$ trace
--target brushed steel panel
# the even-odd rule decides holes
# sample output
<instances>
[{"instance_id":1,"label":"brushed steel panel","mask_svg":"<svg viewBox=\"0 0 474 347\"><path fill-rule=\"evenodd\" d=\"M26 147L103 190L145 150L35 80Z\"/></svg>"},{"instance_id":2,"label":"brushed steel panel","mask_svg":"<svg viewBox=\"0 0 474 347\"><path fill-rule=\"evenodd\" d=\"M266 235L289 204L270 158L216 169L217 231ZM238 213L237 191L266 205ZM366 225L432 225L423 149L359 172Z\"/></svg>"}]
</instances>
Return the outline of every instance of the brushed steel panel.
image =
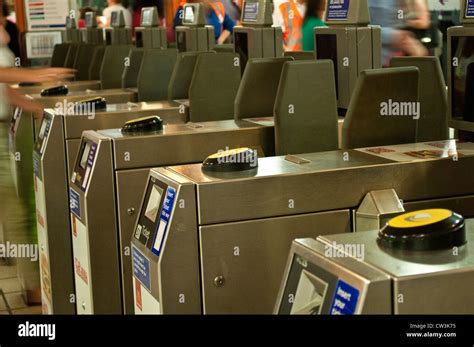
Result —
<instances>
[{"instance_id":1,"label":"brushed steel panel","mask_svg":"<svg viewBox=\"0 0 474 347\"><path fill-rule=\"evenodd\" d=\"M292 240L296 238L311 237L334 233L345 233L350 232L350 214L348 210L330 212L234 223L204 226L200 227L201 264L204 313L213 314L238 313L242 314L247 313L270 314L273 310L284 271L286 261L290 248ZM221 275L224 279L224 284L220 287L215 286L214 279Z\"/></svg>"},{"instance_id":2,"label":"brushed steel panel","mask_svg":"<svg viewBox=\"0 0 474 347\"><path fill-rule=\"evenodd\" d=\"M65 116L65 130L66 138L80 138L84 130L92 130L116 128L120 128L129 120L140 117L154 115L160 116L163 120L164 124L175 124L184 123L189 120L188 107L180 107L180 103L165 101L160 102L149 102L113 104L109 103L105 111L97 111L93 117L70 115Z\"/></svg>"},{"instance_id":3,"label":"brushed steel panel","mask_svg":"<svg viewBox=\"0 0 474 347\"><path fill-rule=\"evenodd\" d=\"M148 181L149 169L139 169L137 170L130 170L116 171L116 184L117 208L119 245L118 250L120 261L122 296L125 314L133 314L134 309L133 298L133 287L132 278L133 274L131 257L130 242L136 220L139 215L141 202Z\"/></svg>"},{"instance_id":4,"label":"brushed steel panel","mask_svg":"<svg viewBox=\"0 0 474 347\"><path fill-rule=\"evenodd\" d=\"M409 201L468 195L474 193L471 174L474 163L474 156L465 156L456 161L449 159L425 160L399 163L395 163L368 156L361 156L349 151L350 160L343 161L344 152L335 152L319 153L300 156L310 160L310 164L297 164L285 162L284 157L264 158L259 160L259 167L254 177L244 177L248 172L227 175L222 178L211 177L201 172L201 165L179 166L171 169L198 183L201 224L210 224L233 221L350 208L357 206L368 192L373 190L394 189L402 200ZM253 205L252 209L246 208Z\"/></svg>"},{"instance_id":5,"label":"brushed steel panel","mask_svg":"<svg viewBox=\"0 0 474 347\"><path fill-rule=\"evenodd\" d=\"M165 125L163 131L156 135L147 135L125 136L117 129L99 131L100 134L114 138L114 160L116 169L123 169L171 165L181 163L194 163L203 161L207 156L227 147L234 148L243 146L260 148L267 155L274 155L274 131L273 126L260 126L244 121L236 122L232 120L226 121ZM154 150L156 154L151 155L150 149Z\"/></svg>"},{"instance_id":6,"label":"brushed steel panel","mask_svg":"<svg viewBox=\"0 0 474 347\"><path fill-rule=\"evenodd\" d=\"M70 298L75 292L71 234L70 229L68 186L68 178L66 174L66 163L59 158L65 158L65 148L63 140L63 129L62 118L53 116L45 149L41 158L38 152L33 152L33 156L39 160L44 193L44 214L45 235L42 239L46 240L48 253L49 275L51 290L53 314L75 314L75 304L70 302ZM40 227L38 233L42 232Z\"/></svg>"}]
</instances>

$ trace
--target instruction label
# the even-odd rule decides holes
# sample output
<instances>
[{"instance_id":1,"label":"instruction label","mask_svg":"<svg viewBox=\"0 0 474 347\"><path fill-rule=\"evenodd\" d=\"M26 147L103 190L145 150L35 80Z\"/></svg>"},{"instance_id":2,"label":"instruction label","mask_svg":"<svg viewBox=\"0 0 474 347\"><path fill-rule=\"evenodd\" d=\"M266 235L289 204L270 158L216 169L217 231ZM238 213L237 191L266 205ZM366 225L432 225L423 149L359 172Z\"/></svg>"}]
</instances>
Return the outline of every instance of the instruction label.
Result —
<instances>
[{"instance_id":1,"label":"instruction label","mask_svg":"<svg viewBox=\"0 0 474 347\"><path fill-rule=\"evenodd\" d=\"M355 288L341 280L338 280L333 300L331 305L330 312L331 315L353 315L355 312L358 300L359 295L359 291Z\"/></svg>"},{"instance_id":2,"label":"instruction label","mask_svg":"<svg viewBox=\"0 0 474 347\"><path fill-rule=\"evenodd\" d=\"M329 0L327 19L328 20L346 20L348 19L349 9L350 0Z\"/></svg>"}]
</instances>

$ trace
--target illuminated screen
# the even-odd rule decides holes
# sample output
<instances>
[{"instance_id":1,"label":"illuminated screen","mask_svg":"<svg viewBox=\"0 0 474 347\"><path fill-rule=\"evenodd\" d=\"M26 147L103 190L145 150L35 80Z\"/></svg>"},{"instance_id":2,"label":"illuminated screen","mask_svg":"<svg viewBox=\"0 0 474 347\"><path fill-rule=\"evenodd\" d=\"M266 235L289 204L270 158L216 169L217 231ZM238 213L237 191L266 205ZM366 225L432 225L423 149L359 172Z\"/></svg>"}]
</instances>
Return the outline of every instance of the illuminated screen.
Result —
<instances>
[{"instance_id":1,"label":"illuminated screen","mask_svg":"<svg viewBox=\"0 0 474 347\"><path fill-rule=\"evenodd\" d=\"M114 11L113 13L112 11L111 18L111 24L112 26L116 26L118 25L118 21L119 15L118 17L118 12Z\"/></svg>"},{"instance_id":2,"label":"illuminated screen","mask_svg":"<svg viewBox=\"0 0 474 347\"><path fill-rule=\"evenodd\" d=\"M86 143L84 149L82 153L82 154L80 162L80 167L84 169L86 168L87 161L91 147L91 144L87 142Z\"/></svg>"},{"instance_id":3,"label":"illuminated screen","mask_svg":"<svg viewBox=\"0 0 474 347\"><path fill-rule=\"evenodd\" d=\"M94 26L94 21L95 19L94 12L89 12L85 14L86 26L90 28Z\"/></svg>"},{"instance_id":4,"label":"illuminated screen","mask_svg":"<svg viewBox=\"0 0 474 347\"><path fill-rule=\"evenodd\" d=\"M40 140L41 138L41 141L44 137L47 124L47 122L48 122L46 118L43 118L40 129L38 136Z\"/></svg>"},{"instance_id":5,"label":"illuminated screen","mask_svg":"<svg viewBox=\"0 0 474 347\"><path fill-rule=\"evenodd\" d=\"M452 118L465 121L474 122L474 37L465 36L467 37L452 37L452 49L453 59L455 56L458 60L456 66L452 66L452 77L451 81L452 95Z\"/></svg>"},{"instance_id":6,"label":"illuminated screen","mask_svg":"<svg viewBox=\"0 0 474 347\"><path fill-rule=\"evenodd\" d=\"M151 191L150 195L145 212L145 217L147 217L150 221L154 223L156 220L161 200L162 192L163 194L163 189L156 185L154 185Z\"/></svg>"},{"instance_id":7,"label":"illuminated screen","mask_svg":"<svg viewBox=\"0 0 474 347\"><path fill-rule=\"evenodd\" d=\"M195 18L194 7L190 6L185 6L184 11L185 11L184 16L183 23L188 24L192 24L195 22Z\"/></svg>"},{"instance_id":8,"label":"illuminated screen","mask_svg":"<svg viewBox=\"0 0 474 347\"><path fill-rule=\"evenodd\" d=\"M152 22L151 24L152 19L151 10L147 9L149 10L145 10L142 12L141 25L144 26L151 26Z\"/></svg>"},{"instance_id":9,"label":"illuminated screen","mask_svg":"<svg viewBox=\"0 0 474 347\"><path fill-rule=\"evenodd\" d=\"M255 2L248 2L244 4L243 17L243 21L246 22L256 22L258 17L258 13L259 3Z\"/></svg>"},{"instance_id":10,"label":"illuminated screen","mask_svg":"<svg viewBox=\"0 0 474 347\"><path fill-rule=\"evenodd\" d=\"M474 0L468 0L466 3L466 7L465 18L469 19L470 18L474 18Z\"/></svg>"},{"instance_id":11,"label":"illuminated screen","mask_svg":"<svg viewBox=\"0 0 474 347\"><path fill-rule=\"evenodd\" d=\"M336 96L338 99L338 66L337 43L337 38L336 34L315 34L316 46L316 55L318 60L328 59L333 61L335 77L336 89Z\"/></svg>"}]
</instances>

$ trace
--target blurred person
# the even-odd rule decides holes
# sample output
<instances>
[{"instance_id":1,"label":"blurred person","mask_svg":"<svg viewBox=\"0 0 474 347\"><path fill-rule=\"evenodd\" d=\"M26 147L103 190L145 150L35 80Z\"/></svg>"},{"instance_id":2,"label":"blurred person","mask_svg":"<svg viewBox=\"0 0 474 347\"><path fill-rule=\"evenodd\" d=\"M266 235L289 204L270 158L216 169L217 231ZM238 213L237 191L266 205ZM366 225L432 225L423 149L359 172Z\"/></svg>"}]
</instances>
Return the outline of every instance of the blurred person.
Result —
<instances>
[{"instance_id":1,"label":"blurred person","mask_svg":"<svg viewBox=\"0 0 474 347\"><path fill-rule=\"evenodd\" d=\"M73 70L69 69L59 68L26 69L13 67L15 57L8 47L10 38L3 25L0 25L0 120L8 120L10 115L10 105L16 106L28 111L32 112L37 116L41 116L42 106L33 102L17 91L9 87L7 84L25 82L39 83L65 79L73 76Z\"/></svg>"},{"instance_id":2,"label":"blurred person","mask_svg":"<svg viewBox=\"0 0 474 347\"><path fill-rule=\"evenodd\" d=\"M325 11L327 2L326 0L306 0L306 14L303 21L302 34L302 49L305 51L314 51L314 27L325 27L324 18Z\"/></svg>"},{"instance_id":3,"label":"blurred person","mask_svg":"<svg viewBox=\"0 0 474 347\"><path fill-rule=\"evenodd\" d=\"M7 18L11 15L9 5L4 2L2 4L2 13L0 19L0 23L5 29L8 34L9 38L8 47L13 53L16 58L21 56L20 50L19 39L19 31L15 23Z\"/></svg>"},{"instance_id":4,"label":"blurred person","mask_svg":"<svg viewBox=\"0 0 474 347\"><path fill-rule=\"evenodd\" d=\"M124 16L125 24L126 27L131 27L132 25L132 15L130 11L122 5L122 1L120 0L107 0L108 7L103 10L103 15L106 19L106 22L105 27L110 27L111 25L111 20L112 12L123 12Z\"/></svg>"},{"instance_id":5,"label":"blurred person","mask_svg":"<svg viewBox=\"0 0 474 347\"><path fill-rule=\"evenodd\" d=\"M182 20L184 15L183 8L186 3L203 3L207 24L214 26L215 43L219 44L223 44L231 37L235 24L226 12L223 3L216 1L212 2L209 0L197 1L199 0L187 0L189 1L182 0L176 12L173 22L173 31L178 26L182 25Z\"/></svg>"},{"instance_id":6,"label":"blurred person","mask_svg":"<svg viewBox=\"0 0 474 347\"><path fill-rule=\"evenodd\" d=\"M425 56L429 54L428 50L424 46L408 28L419 29L427 29L430 25L430 19L426 0L369 0L369 4L371 16L371 25L380 25L382 28L382 61L384 66L388 66L392 57L397 56Z\"/></svg>"},{"instance_id":7,"label":"blurred person","mask_svg":"<svg viewBox=\"0 0 474 347\"><path fill-rule=\"evenodd\" d=\"M236 0L218 0L223 4L225 11L235 24L240 22L241 10ZM212 3L216 0L211 0Z\"/></svg>"},{"instance_id":8,"label":"blurred person","mask_svg":"<svg viewBox=\"0 0 474 347\"><path fill-rule=\"evenodd\" d=\"M303 18L305 18L306 12L306 4L305 0L284 0L274 2L273 26L282 28L283 36L283 46L285 51L302 51L302 34Z\"/></svg>"},{"instance_id":9,"label":"blurred person","mask_svg":"<svg viewBox=\"0 0 474 347\"><path fill-rule=\"evenodd\" d=\"M94 10L93 8L89 7L84 7L80 9L80 16L78 22L78 28L85 28L86 26L85 16L87 12L93 12Z\"/></svg>"}]
</instances>

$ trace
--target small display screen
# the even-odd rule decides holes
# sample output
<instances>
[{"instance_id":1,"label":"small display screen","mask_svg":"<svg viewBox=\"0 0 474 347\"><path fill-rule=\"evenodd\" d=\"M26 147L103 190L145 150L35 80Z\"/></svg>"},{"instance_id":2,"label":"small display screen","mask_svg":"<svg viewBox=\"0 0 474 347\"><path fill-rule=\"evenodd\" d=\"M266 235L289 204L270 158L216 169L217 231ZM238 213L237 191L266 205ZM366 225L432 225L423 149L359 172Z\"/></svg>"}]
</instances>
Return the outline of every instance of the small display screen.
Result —
<instances>
[{"instance_id":1,"label":"small display screen","mask_svg":"<svg viewBox=\"0 0 474 347\"><path fill-rule=\"evenodd\" d=\"M244 6L243 15L243 21L246 22L256 22L258 17L259 3L257 2L246 2Z\"/></svg>"},{"instance_id":2,"label":"small display screen","mask_svg":"<svg viewBox=\"0 0 474 347\"><path fill-rule=\"evenodd\" d=\"M465 18L469 19L470 18L474 18L474 0L470 0L466 1L466 7Z\"/></svg>"},{"instance_id":3,"label":"small display screen","mask_svg":"<svg viewBox=\"0 0 474 347\"><path fill-rule=\"evenodd\" d=\"M152 223L155 223L157 215L159 210L163 189L160 187L156 185L155 184L152 188L146 208L145 213L145 217L149 219Z\"/></svg>"},{"instance_id":4,"label":"small display screen","mask_svg":"<svg viewBox=\"0 0 474 347\"><path fill-rule=\"evenodd\" d=\"M451 81L452 95L452 119L474 122L474 37L467 36L465 37L452 37L452 51L453 57L457 58L457 64L453 64L452 69L452 77Z\"/></svg>"},{"instance_id":5,"label":"small display screen","mask_svg":"<svg viewBox=\"0 0 474 347\"><path fill-rule=\"evenodd\" d=\"M337 38L336 34L315 34L316 48L316 56L318 60L328 59L333 61L335 77L336 89L336 96L338 99L338 65L337 42Z\"/></svg>"},{"instance_id":6,"label":"small display screen","mask_svg":"<svg viewBox=\"0 0 474 347\"><path fill-rule=\"evenodd\" d=\"M73 19L69 16L67 16L66 19L66 28L72 28L73 26Z\"/></svg>"},{"instance_id":7,"label":"small display screen","mask_svg":"<svg viewBox=\"0 0 474 347\"><path fill-rule=\"evenodd\" d=\"M113 11L115 12L112 12L111 17L111 25L113 26L117 26L118 24L119 17L119 13L117 11Z\"/></svg>"},{"instance_id":8,"label":"small display screen","mask_svg":"<svg viewBox=\"0 0 474 347\"><path fill-rule=\"evenodd\" d=\"M141 25L144 26L151 26L152 24L152 11L149 9L145 9L147 10L143 10L141 20Z\"/></svg>"},{"instance_id":9,"label":"small display screen","mask_svg":"<svg viewBox=\"0 0 474 347\"><path fill-rule=\"evenodd\" d=\"M185 6L184 9L184 14L183 23L186 24L193 24L195 21L195 12L194 14L195 8L192 6Z\"/></svg>"},{"instance_id":10,"label":"small display screen","mask_svg":"<svg viewBox=\"0 0 474 347\"><path fill-rule=\"evenodd\" d=\"M87 162L89 154L91 148L91 144L88 142L87 141L84 147L80 161L80 164L79 164L81 168L85 169L86 167Z\"/></svg>"},{"instance_id":11,"label":"small display screen","mask_svg":"<svg viewBox=\"0 0 474 347\"><path fill-rule=\"evenodd\" d=\"M48 120L45 118L43 118L40 129L38 136L41 140L44 138L45 132L47 126Z\"/></svg>"},{"instance_id":12,"label":"small display screen","mask_svg":"<svg viewBox=\"0 0 474 347\"><path fill-rule=\"evenodd\" d=\"M86 26L86 27L90 28L94 27L94 23L95 19L94 12L88 12L85 14Z\"/></svg>"}]
</instances>

